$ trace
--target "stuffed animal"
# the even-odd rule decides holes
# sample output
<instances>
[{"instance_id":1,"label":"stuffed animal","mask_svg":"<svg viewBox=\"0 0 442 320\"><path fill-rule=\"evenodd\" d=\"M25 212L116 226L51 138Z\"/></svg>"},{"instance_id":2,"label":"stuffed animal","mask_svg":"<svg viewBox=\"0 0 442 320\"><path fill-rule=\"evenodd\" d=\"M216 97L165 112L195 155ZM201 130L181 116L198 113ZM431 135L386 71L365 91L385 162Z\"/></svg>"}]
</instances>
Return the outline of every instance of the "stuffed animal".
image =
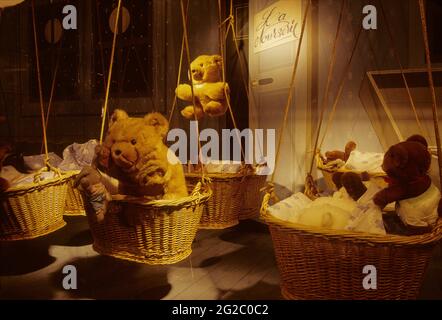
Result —
<instances>
[{"instance_id":1,"label":"stuffed animal","mask_svg":"<svg viewBox=\"0 0 442 320\"><path fill-rule=\"evenodd\" d=\"M354 141L350 141L346 144L345 149L345 151L333 150L335 151L329 151L325 152L326 162L329 162L339 160L346 162L350 156L351 152L355 150L357 146L355 142Z\"/></svg>"},{"instance_id":2,"label":"stuffed animal","mask_svg":"<svg viewBox=\"0 0 442 320\"><path fill-rule=\"evenodd\" d=\"M142 118L131 118L123 110L116 110L111 117L107 134L102 145L97 146L95 159L92 167L85 167L77 177L75 185L79 186L88 193L92 204L100 219L104 215L110 194L120 194L144 197L148 200L161 199L177 199L188 195L182 166L177 157L168 148L164 143L164 139L168 131L168 122L160 113L151 113Z\"/></svg>"},{"instance_id":3,"label":"stuffed animal","mask_svg":"<svg viewBox=\"0 0 442 320\"><path fill-rule=\"evenodd\" d=\"M366 174L359 174L351 172L341 173L338 172L333 174L333 180L338 188L344 187L348 194L352 199L356 201L366 193L367 188L363 181L368 181Z\"/></svg>"},{"instance_id":4,"label":"stuffed animal","mask_svg":"<svg viewBox=\"0 0 442 320\"><path fill-rule=\"evenodd\" d=\"M428 150L428 144L424 137L418 135L414 135L405 141L392 146L385 154L382 166L387 175L388 186L374 195L373 201L379 208L383 209L390 203L396 202L396 211L401 221L392 222L390 217L390 223L386 224L387 230L391 233L397 233L409 235L420 234L430 231L437 220L438 216L442 216L442 207L440 191L434 186L428 173L431 163L431 155ZM351 187L346 191L357 200L359 192L355 192ZM352 184L358 185L357 177L353 176L350 179ZM397 224L392 227L392 223Z\"/></svg>"},{"instance_id":5,"label":"stuffed animal","mask_svg":"<svg viewBox=\"0 0 442 320\"><path fill-rule=\"evenodd\" d=\"M201 55L194 60L191 64L191 74L193 85L193 92L195 100L195 104L193 107L192 90L191 85L185 84L180 84L176 90L176 94L179 99L192 103L192 105L185 107L181 112L183 117L190 120L199 119L203 118L205 114L211 117L215 117L223 115L226 111L228 107L227 102L229 91L228 83L222 82L222 58L218 55Z\"/></svg>"}]
</instances>

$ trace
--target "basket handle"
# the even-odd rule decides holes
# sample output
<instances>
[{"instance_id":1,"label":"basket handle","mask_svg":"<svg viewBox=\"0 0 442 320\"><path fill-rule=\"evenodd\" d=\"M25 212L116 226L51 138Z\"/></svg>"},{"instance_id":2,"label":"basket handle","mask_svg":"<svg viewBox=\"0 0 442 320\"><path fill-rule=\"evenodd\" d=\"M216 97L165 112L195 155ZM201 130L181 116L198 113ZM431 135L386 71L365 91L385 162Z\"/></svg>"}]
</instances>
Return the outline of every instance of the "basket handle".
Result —
<instances>
[{"instance_id":1,"label":"basket handle","mask_svg":"<svg viewBox=\"0 0 442 320\"><path fill-rule=\"evenodd\" d=\"M210 178L206 176L205 176L203 177L202 177L201 181L196 184L191 194L191 196L197 196L201 194L202 194L202 190L209 190L212 188L210 187L211 183L212 183Z\"/></svg>"},{"instance_id":2,"label":"basket handle","mask_svg":"<svg viewBox=\"0 0 442 320\"><path fill-rule=\"evenodd\" d=\"M54 172L57 177L60 178L61 178L64 173L58 168L57 168L53 166L49 163L49 159L45 159L45 166L43 167L34 174L34 183L38 183L42 181L42 180L41 176L43 172Z\"/></svg>"},{"instance_id":3,"label":"basket handle","mask_svg":"<svg viewBox=\"0 0 442 320\"><path fill-rule=\"evenodd\" d=\"M265 192L261 206L260 211L260 213L261 217L265 216L268 209L270 200L271 200L275 203L279 202L280 200L277 196L275 192L275 188L274 183L270 182L268 182L266 186L260 189L260 192Z\"/></svg>"}]
</instances>

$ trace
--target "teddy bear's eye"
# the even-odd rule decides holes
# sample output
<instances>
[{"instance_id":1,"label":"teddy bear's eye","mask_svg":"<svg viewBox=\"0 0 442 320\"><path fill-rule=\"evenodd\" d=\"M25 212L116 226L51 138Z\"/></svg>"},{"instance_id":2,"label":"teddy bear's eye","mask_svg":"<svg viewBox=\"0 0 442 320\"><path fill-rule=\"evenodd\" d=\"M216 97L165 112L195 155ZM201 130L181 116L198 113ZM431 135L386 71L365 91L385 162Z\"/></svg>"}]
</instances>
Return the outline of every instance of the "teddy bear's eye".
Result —
<instances>
[{"instance_id":1,"label":"teddy bear's eye","mask_svg":"<svg viewBox=\"0 0 442 320\"><path fill-rule=\"evenodd\" d=\"M134 139L132 139L131 142L132 145L134 145L138 142Z\"/></svg>"}]
</instances>

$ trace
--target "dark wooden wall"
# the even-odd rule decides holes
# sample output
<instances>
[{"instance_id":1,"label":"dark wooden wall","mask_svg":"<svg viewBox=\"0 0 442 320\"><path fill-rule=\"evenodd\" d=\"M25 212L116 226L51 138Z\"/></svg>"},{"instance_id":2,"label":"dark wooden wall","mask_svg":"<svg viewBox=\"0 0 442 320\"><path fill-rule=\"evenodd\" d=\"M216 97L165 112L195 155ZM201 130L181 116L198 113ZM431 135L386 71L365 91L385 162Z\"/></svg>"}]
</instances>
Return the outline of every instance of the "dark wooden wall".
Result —
<instances>
[{"instance_id":1,"label":"dark wooden wall","mask_svg":"<svg viewBox=\"0 0 442 320\"><path fill-rule=\"evenodd\" d=\"M74 142L82 142L99 137L101 111L104 101L105 80L109 66L110 48L112 36L108 21L110 12L116 7L117 1L59 0L36 1L37 24L45 106L46 109L57 57L60 51L60 61L48 128L48 138L51 150L60 154L64 147ZM179 1L145 0L123 1L123 6L127 7L131 17L129 30L118 35L109 104L109 112L117 108L123 108L133 115L140 115L156 110L168 116L172 105L177 79L182 33L182 24ZM36 78L30 0L20 5L3 11L0 20L0 114L7 115L7 123L0 124L0 137L19 146L27 154L40 153L42 130ZM189 7L189 39L192 59L201 54L214 54L219 52L218 29L218 7L216 1L192 0ZM49 44L44 39L44 30L47 20L54 18L63 19L61 8L66 4L76 5L78 12L78 30L63 31L61 50L59 44ZM188 123L179 114L182 104L179 103L170 127L188 128ZM225 126L225 117L202 121L201 127L219 128ZM184 62L181 82L187 82L187 64Z\"/></svg>"}]
</instances>

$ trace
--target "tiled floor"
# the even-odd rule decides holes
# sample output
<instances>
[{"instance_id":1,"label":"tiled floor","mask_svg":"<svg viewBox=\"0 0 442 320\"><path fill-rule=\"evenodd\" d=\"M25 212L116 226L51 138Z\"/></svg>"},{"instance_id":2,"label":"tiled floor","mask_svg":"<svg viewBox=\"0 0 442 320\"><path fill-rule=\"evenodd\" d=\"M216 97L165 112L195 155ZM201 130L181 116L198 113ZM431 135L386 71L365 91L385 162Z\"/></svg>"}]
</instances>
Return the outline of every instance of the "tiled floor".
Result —
<instances>
[{"instance_id":1,"label":"tiled floor","mask_svg":"<svg viewBox=\"0 0 442 320\"><path fill-rule=\"evenodd\" d=\"M281 299L278 272L275 263L271 239L266 226L258 222L252 221L242 222L239 226L221 231L199 230L191 257L177 264L169 266L147 266L98 255L93 251L87 223L85 217L67 218L68 226L51 235L35 240L0 244L0 299L175 299ZM442 258L438 249L432 263L422 291L422 298L442 299ZM62 288L63 268L67 264L76 265L78 276L78 289L67 291Z\"/></svg>"}]
</instances>

